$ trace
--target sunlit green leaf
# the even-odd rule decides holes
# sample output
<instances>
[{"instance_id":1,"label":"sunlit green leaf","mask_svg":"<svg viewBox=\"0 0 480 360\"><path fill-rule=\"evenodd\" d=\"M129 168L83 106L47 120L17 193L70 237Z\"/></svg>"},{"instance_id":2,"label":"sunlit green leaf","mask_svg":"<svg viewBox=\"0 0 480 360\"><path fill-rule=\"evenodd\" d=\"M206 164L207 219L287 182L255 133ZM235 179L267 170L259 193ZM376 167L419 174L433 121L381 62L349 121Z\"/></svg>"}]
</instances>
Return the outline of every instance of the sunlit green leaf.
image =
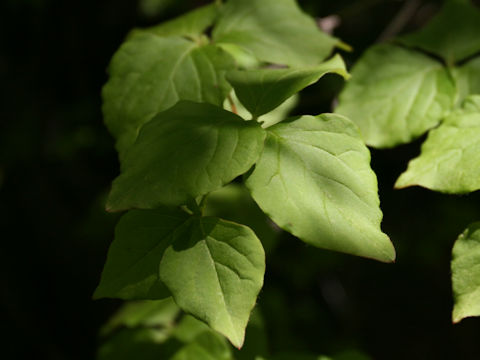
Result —
<instances>
[{"instance_id":1,"label":"sunlit green leaf","mask_svg":"<svg viewBox=\"0 0 480 360\"><path fill-rule=\"evenodd\" d=\"M427 139L422 146L421 153L418 157L410 161L407 171L400 176L396 183L397 188L418 185L437 191L449 193L467 193L480 189L480 94L466 101L464 110L459 110L449 115L439 127L430 131Z\"/></svg>"},{"instance_id":2,"label":"sunlit green leaf","mask_svg":"<svg viewBox=\"0 0 480 360\"><path fill-rule=\"evenodd\" d=\"M450 110L455 100L456 90L450 75L441 63L420 53L392 45L385 44L374 46L368 50L352 69L352 77L339 97L339 105L335 111L352 119L359 127L363 137L368 145L381 148L394 146L412 141L429 129L437 125L440 121Z\"/></svg>"},{"instance_id":3,"label":"sunlit green leaf","mask_svg":"<svg viewBox=\"0 0 480 360\"><path fill-rule=\"evenodd\" d=\"M143 127L137 140L125 157L121 165L121 174L114 182L106 207L113 211L135 208L154 208L160 205L185 205L191 198L195 198L217 189L249 170L258 158L263 146L265 132L258 123L245 121L233 113L211 105L182 101L170 109L157 115L154 119Z\"/></svg>"},{"instance_id":4,"label":"sunlit green leaf","mask_svg":"<svg viewBox=\"0 0 480 360\"><path fill-rule=\"evenodd\" d=\"M323 76L328 73L336 73L346 78L348 75L342 58L338 54L330 60L314 67L295 69L275 69L245 70L231 71L227 73L227 79L232 85L238 98L251 114L256 118L273 110L289 98L304 88L316 82Z\"/></svg>"},{"instance_id":5,"label":"sunlit green leaf","mask_svg":"<svg viewBox=\"0 0 480 360\"><path fill-rule=\"evenodd\" d=\"M451 269L452 273L452 282L454 298L454 307L452 317L454 322L458 322L467 317L476 316L480 316L480 223L471 224L457 240L453 248Z\"/></svg>"},{"instance_id":6,"label":"sunlit green leaf","mask_svg":"<svg viewBox=\"0 0 480 360\"><path fill-rule=\"evenodd\" d=\"M214 218L209 217L196 219L191 222L187 232L176 238L174 243L166 249L160 265L160 275L162 280L171 291L176 302L182 309L207 323L210 327L226 336L236 347L241 347L244 340L244 335L250 313L255 304L257 296L263 284L263 279L265 268L265 257L261 243L252 231L248 227Z\"/></svg>"},{"instance_id":7,"label":"sunlit green leaf","mask_svg":"<svg viewBox=\"0 0 480 360\"><path fill-rule=\"evenodd\" d=\"M446 60L449 65L468 57L480 51L480 13L479 9L472 5L470 1L446 1L443 7L439 12L425 27L418 31L399 38L398 40L406 45L419 48L442 57Z\"/></svg>"},{"instance_id":8,"label":"sunlit green leaf","mask_svg":"<svg viewBox=\"0 0 480 360\"><path fill-rule=\"evenodd\" d=\"M376 259L383 261L392 261L395 256L394 248L388 238L380 229L382 214L379 207L376 177L370 167L370 154L361 139L356 126L350 121L342 116L331 114L325 114L317 117L305 116L272 126L269 130L264 150L253 172L248 178L246 183L257 203L278 225L306 242L319 247Z\"/></svg>"},{"instance_id":9,"label":"sunlit green leaf","mask_svg":"<svg viewBox=\"0 0 480 360\"><path fill-rule=\"evenodd\" d=\"M224 51L218 47L211 45L199 46L195 43L180 37L162 37L149 33L142 33L133 36L121 46L114 56L109 67L110 78L103 89L103 112L106 125L117 140L117 149L122 157L127 149L133 144L141 126L150 120L157 113L170 107L180 100L188 100L221 105L230 90L230 86L224 78L224 71L232 69L233 59Z\"/></svg>"},{"instance_id":10,"label":"sunlit green leaf","mask_svg":"<svg viewBox=\"0 0 480 360\"><path fill-rule=\"evenodd\" d=\"M316 65L329 56L338 40L322 32L312 18L301 11L294 0L230 0L224 6L221 17L213 32L213 40L218 43L232 43L240 46L248 50L255 55L258 60L271 63L295 66Z\"/></svg>"},{"instance_id":11,"label":"sunlit green leaf","mask_svg":"<svg viewBox=\"0 0 480 360\"><path fill-rule=\"evenodd\" d=\"M161 299L170 296L169 292L159 279L158 267L164 251L169 244L175 231L183 227L190 215L180 210L163 208L151 211L134 210L124 215L116 227L115 238L110 247L100 283L94 294L94 298L109 297L127 299Z\"/></svg>"}]
</instances>

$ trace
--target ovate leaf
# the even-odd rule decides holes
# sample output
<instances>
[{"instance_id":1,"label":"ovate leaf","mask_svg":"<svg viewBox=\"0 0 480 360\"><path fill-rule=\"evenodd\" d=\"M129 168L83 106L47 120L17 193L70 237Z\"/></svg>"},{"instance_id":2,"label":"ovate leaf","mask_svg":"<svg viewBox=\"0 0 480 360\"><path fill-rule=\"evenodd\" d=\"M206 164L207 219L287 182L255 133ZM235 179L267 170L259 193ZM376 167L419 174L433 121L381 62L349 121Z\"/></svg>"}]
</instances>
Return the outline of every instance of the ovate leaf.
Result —
<instances>
[{"instance_id":1,"label":"ovate leaf","mask_svg":"<svg viewBox=\"0 0 480 360\"><path fill-rule=\"evenodd\" d=\"M395 254L394 249L389 239L380 229L382 214L379 207L376 176L370 167L370 154L360 137L356 126L350 121L342 116L331 114L325 114L317 117L305 116L272 126L269 130L264 150L253 172L246 181L247 186L258 204L278 225L308 243L320 247L384 261L393 261Z\"/></svg>"},{"instance_id":2,"label":"ovate leaf","mask_svg":"<svg viewBox=\"0 0 480 360\"><path fill-rule=\"evenodd\" d=\"M441 63L422 54L392 45L385 44L374 46L368 50L357 63L352 70L352 78L346 85L339 98L339 105L335 111L352 119L358 125L367 144L378 148L391 147L404 143L408 143L439 123L453 105L456 94L455 86L448 72Z\"/></svg>"},{"instance_id":3,"label":"ovate leaf","mask_svg":"<svg viewBox=\"0 0 480 360\"><path fill-rule=\"evenodd\" d=\"M452 317L454 323L458 322L464 318L474 316L480 316L480 223L471 224L457 240L453 248L451 268L452 274L452 282L454 298L454 307Z\"/></svg>"},{"instance_id":4,"label":"ovate leaf","mask_svg":"<svg viewBox=\"0 0 480 360\"><path fill-rule=\"evenodd\" d=\"M294 0L229 0L223 8L222 15L213 31L213 40L218 43L231 43L241 46L255 55L258 60L265 62L295 66L316 65L329 56L338 40L322 32L312 18L301 11Z\"/></svg>"},{"instance_id":5,"label":"ovate leaf","mask_svg":"<svg viewBox=\"0 0 480 360\"><path fill-rule=\"evenodd\" d=\"M185 311L207 323L210 327L226 336L236 347L241 347L244 340L244 335L250 313L255 304L257 296L263 284L263 279L265 268L265 257L261 243L252 231L248 227L214 218L208 217L197 219L191 223L188 236L179 237L165 252L160 267L160 275L162 280L171 291L177 304Z\"/></svg>"},{"instance_id":6,"label":"ovate leaf","mask_svg":"<svg viewBox=\"0 0 480 360\"><path fill-rule=\"evenodd\" d=\"M458 68L454 68L453 71L454 77L457 85L458 91L457 103L461 103L469 94L480 94L480 57L477 57Z\"/></svg>"},{"instance_id":7,"label":"ovate leaf","mask_svg":"<svg viewBox=\"0 0 480 360\"><path fill-rule=\"evenodd\" d=\"M175 232L183 227L190 216L181 210L162 208L151 211L144 211L138 210L132 211L123 216L116 227L114 240L110 247L100 283L94 294L94 298L101 298L106 297L128 299L161 299L170 296L169 292L159 279L158 267L164 251L169 244Z\"/></svg>"},{"instance_id":8,"label":"ovate leaf","mask_svg":"<svg viewBox=\"0 0 480 360\"><path fill-rule=\"evenodd\" d=\"M221 105L231 88L224 78L225 70L232 70L233 60L224 50L212 45L199 46L195 43L180 37L162 37L149 33L142 33L133 36L123 44L114 56L109 67L110 78L103 89L103 112L106 125L117 140L117 148L122 159L125 152L134 142L141 126L147 122L157 113L170 107L180 100L188 100Z\"/></svg>"},{"instance_id":9,"label":"ovate leaf","mask_svg":"<svg viewBox=\"0 0 480 360\"><path fill-rule=\"evenodd\" d=\"M219 10L218 5L213 3L208 5L200 7L175 19L165 22L159 25L143 29L136 30L135 32L148 32L160 36L175 36L175 35L188 37L194 39L198 39L208 27L212 26L218 16Z\"/></svg>"},{"instance_id":10,"label":"ovate leaf","mask_svg":"<svg viewBox=\"0 0 480 360\"><path fill-rule=\"evenodd\" d=\"M246 70L231 71L227 73L227 79L233 87L237 96L249 112L256 118L271 111L298 92L304 88L316 82L323 76L328 73L336 73L346 78L349 77L342 59L338 54L330 60L314 67L297 69L278 69Z\"/></svg>"},{"instance_id":11,"label":"ovate leaf","mask_svg":"<svg viewBox=\"0 0 480 360\"><path fill-rule=\"evenodd\" d=\"M467 109L454 112L437 128L430 131L427 139L422 146L420 156L410 161L407 171L400 176L395 186L399 188L416 185L422 186L436 191L461 194L470 192L480 189L480 95L466 101Z\"/></svg>"},{"instance_id":12,"label":"ovate leaf","mask_svg":"<svg viewBox=\"0 0 480 360\"><path fill-rule=\"evenodd\" d=\"M245 121L233 113L211 105L182 101L170 109L157 115L154 119L143 127L136 142L130 149L121 164L121 175L114 181L107 205L108 209L114 211L136 208L150 209L162 205L185 205L191 198L195 198L217 189L247 171L256 162L262 149L265 133L258 123Z\"/></svg>"},{"instance_id":13,"label":"ovate leaf","mask_svg":"<svg viewBox=\"0 0 480 360\"><path fill-rule=\"evenodd\" d=\"M419 48L442 57L450 64L452 64L468 57L480 51L480 11L468 1L445 1L443 8L424 28L419 31L399 38L399 41L406 45Z\"/></svg>"}]
</instances>

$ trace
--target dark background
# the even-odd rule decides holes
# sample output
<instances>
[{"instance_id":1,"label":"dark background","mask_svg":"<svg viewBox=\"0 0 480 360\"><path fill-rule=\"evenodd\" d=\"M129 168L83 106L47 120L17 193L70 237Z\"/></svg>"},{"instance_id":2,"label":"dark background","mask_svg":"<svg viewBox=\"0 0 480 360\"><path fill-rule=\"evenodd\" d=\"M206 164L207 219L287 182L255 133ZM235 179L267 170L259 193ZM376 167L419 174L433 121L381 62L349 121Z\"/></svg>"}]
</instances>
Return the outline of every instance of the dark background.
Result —
<instances>
[{"instance_id":1,"label":"dark background","mask_svg":"<svg viewBox=\"0 0 480 360\"><path fill-rule=\"evenodd\" d=\"M98 281L118 215L106 214L102 207L111 181L119 171L112 139L102 124L100 88L107 79L105 71L110 58L130 28L154 24L199 5L204 1L118 0L3 0L0 4L0 77L1 82L0 133L0 245L0 292L2 339L2 357L6 359L94 359L99 327L120 303L113 300L91 301L91 295ZM387 151L372 151L372 165L378 175L384 218L383 228L391 237L397 250L397 263L390 265L316 249L284 234L267 260L266 284L258 303L265 316L273 353L301 350L320 354L331 354L343 349L357 348L377 359L480 359L480 319L467 319L453 327L450 320L452 304L449 266L451 247L456 237L471 221L480 220L480 195L446 196L418 188L392 191L394 180L406 167L408 159L419 153L419 142ZM390 31L393 19L405 5L405 1L368 0L358 1L304 1L299 4L314 16L341 15L342 23L334 33L356 49L352 54L343 54L350 65L372 43L399 30ZM305 91L296 113L318 113L332 110L330 105L343 83L332 75ZM438 8L438 1L407 1L418 10L407 15L402 31L420 27Z\"/></svg>"}]
</instances>

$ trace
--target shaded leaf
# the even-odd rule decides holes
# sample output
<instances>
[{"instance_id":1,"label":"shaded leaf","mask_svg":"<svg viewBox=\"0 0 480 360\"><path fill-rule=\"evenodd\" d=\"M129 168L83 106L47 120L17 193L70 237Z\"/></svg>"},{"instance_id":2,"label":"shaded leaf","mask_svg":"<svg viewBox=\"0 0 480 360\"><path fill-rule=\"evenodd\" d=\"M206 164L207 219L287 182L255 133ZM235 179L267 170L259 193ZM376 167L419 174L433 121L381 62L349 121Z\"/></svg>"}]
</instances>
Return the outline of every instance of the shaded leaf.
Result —
<instances>
[{"instance_id":1,"label":"shaded leaf","mask_svg":"<svg viewBox=\"0 0 480 360\"><path fill-rule=\"evenodd\" d=\"M440 11L425 27L418 31L401 37L397 40L406 45L419 48L437 55L444 58L448 64L452 64L456 62L464 59L480 51L480 11L468 1L445 1L445 3Z\"/></svg>"},{"instance_id":2,"label":"shaded leaf","mask_svg":"<svg viewBox=\"0 0 480 360\"><path fill-rule=\"evenodd\" d=\"M230 347L223 337L213 332L206 332L197 336L193 342L187 344L170 359L172 360L233 360L232 353Z\"/></svg>"},{"instance_id":3,"label":"shaded leaf","mask_svg":"<svg viewBox=\"0 0 480 360\"><path fill-rule=\"evenodd\" d=\"M258 60L265 62L295 66L316 65L329 56L338 40L322 32L312 18L301 11L294 0L229 0L222 9L222 14L213 32L213 40L217 43L231 43L241 46L255 55Z\"/></svg>"},{"instance_id":4,"label":"shaded leaf","mask_svg":"<svg viewBox=\"0 0 480 360\"><path fill-rule=\"evenodd\" d=\"M380 229L382 214L379 207L376 176L370 167L370 154L362 141L355 125L343 116L331 114L324 114L317 117L305 116L272 126L269 130L264 150L252 174L248 177L246 184L259 206L281 227L308 243L320 247L384 261L393 261L395 256L393 247L388 238Z\"/></svg>"},{"instance_id":5,"label":"shaded leaf","mask_svg":"<svg viewBox=\"0 0 480 360\"><path fill-rule=\"evenodd\" d=\"M231 71L227 73L227 79L233 87L238 98L250 113L256 118L271 111L298 92L304 88L316 82L323 76L328 73L336 73L346 78L349 77L342 59L338 54L328 61L314 67L297 69L279 69L243 70Z\"/></svg>"},{"instance_id":6,"label":"shaded leaf","mask_svg":"<svg viewBox=\"0 0 480 360\"><path fill-rule=\"evenodd\" d=\"M161 208L156 210L148 211L135 210L129 212L122 217L115 230L115 238L110 247L100 283L94 294L94 298L101 298L106 297L128 299L161 299L170 296L169 292L159 279L158 267L164 251L172 239L174 233L185 226L185 222L189 219L189 215L181 210Z\"/></svg>"},{"instance_id":7,"label":"shaded leaf","mask_svg":"<svg viewBox=\"0 0 480 360\"><path fill-rule=\"evenodd\" d=\"M279 233L281 232L263 212L253 200L249 192L243 185L232 183L216 191L209 194L205 202L205 207L203 211L204 216L215 216L227 220L246 225L251 228L260 239L267 254L274 248L277 243Z\"/></svg>"},{"instance_id":8,"label":"shaded leaf","mask_svg":"<svg viewBox=\"0 0 480 360\"><path fill-rule=\"evenodd\" d=\"M379 148L394 146L412 141L429 129L437 125L442 118L447 114L453 105L456 94L455 86L448 72L441 63L422 54L392 45L384 44L371 47L356 64L352 70L352 78L346 85L339 98L339 105L335 111L352 119L358 125L367 144Z\"/></svg>"},{"instance_id":9,"label":"shaded leaf","mask_svg":"<svg viewBox=\"0 0 480 360\"><path fill-rule=\"evenodd\" d=\"M478 222L470 225L459 237L455 243L452 253L452 261L451 265L454 300L454 307L452 316L453 322L460 322L464 317L480 316L480 222Z\"/></svg>"},{"instance_id":10,"label":"shaded leaf","mask_svg":"<svg viewBox=\"0 0 480 360\"><path fill-rule=\"evenodd\" d=\"M185 205L189 199L204 195L223 186L248 170L256 162L263 146L265 131L255 122L247 122L230 112L211 105L182 101L170 109L157 115L154 119L143 127L136 142L127 154L121 164L121 175L114 181L107 205L108 209L114 211L136 208L154 208L160 205Z\"/></svg>"},{"instance_id":11,"label":"shaded leaf","mask_svg":"<svg viewBox=\"0 0 480 360\"><path fill-rule=\"evenodd\" d=\"M109 334L113 331L121 327L133 328L138 327L152 327L168 329L173 328L175 318L179 315L180 310L171 297L161 300L154 300L132 301L125 303L109 320L101 329L101 335L105 336Z\"/></svg>"},{"instance_id":12,"label":"shaded leaf","mask_svg":"<svg viewBox=\"0 0 480 360\"><path fill-rule=\"evenodd\" d=\"M135 329L124 329L114 335L103 344L99 348L97 355L97 360L129 360L136 359L149 360L168 359L180 349L183 344L166 342L164 331L150 328L137 328Z\"/></svg>"},{"instance_id":13,"label":"shaded leaf","mask_svg":"<svg viewBox=\"0 0 480 360\"><path fill-rule=\"evenodd\" d=\"M209 27L213 25L219 13L218 5L211 3L213 4L206 5L193 10L172 20L162 23L159 25L147 28L134 30L134 33L146 32L161 36L185 36L194 39L198 39Z\"/></svg>"},{"instance_id":14,"label":"shaded leaf","mask_svg":"<svg viewBox=\"0 0 480 360\"><path fill-rule=\"evenodd\" d=\"M448 116L438 128L431 130L426 141L422 144L421 153L417 158L410 161L407 171L402 174L396 182L395 187L400 188L416 185L422 186L436 191L461 194L470 192L480 189L480 95L467 100L465 104L466 109L457 111Z\"/></svg>"},{"instance_id":15,"label":"shaded leaf","mask_svg":"<svg viewBox=\"0 0 480 360\"><path fill-rule=\"evenodd\" d=\"M207 323L210 327L224 335L238 348L242 346L244 339L244 334L251 311L255 304L257 296L263 284L263 279L265 268L265 257L261 243L249 227L209 217L197 219L189 225L188 234L177 238L173 244L165 252L160 265L160 275L162 280L171 291L176 302L182 309Z\"/></svg>"},{"instance_id":16,"label":"shaded leaf","mask_svg":"<svg viewBox=\"0 0 480 360\"><path fill-rule=\"evenodd\" d=\"M221 105L230 90L230 86L223 77L226 70L231 70L233 66L233 59L224 51L218 47L212 45L200 46L193 42L180 37L162 37L149 33L141 33L134 36L124 43L115 54L109 67L110 78L103 88L103 112L106 125L117 140L116 146L122 159L125 152L134 142L141 126L150 120L155 114L172 106L179 100L188 100Z\"/></svg>"},{"instance_id":17,"label":"shaded leaf","mask_svg":"<svg viewBox=\"0 0 480 360\"><path fill-rule=\"evenodd\" d=\"M458 92L457 102L461 104L467 96L471 94L480 94L480 57L478 57L457 68L452 69L453 75L457 84Z\"/></svg>"}]
</instances>

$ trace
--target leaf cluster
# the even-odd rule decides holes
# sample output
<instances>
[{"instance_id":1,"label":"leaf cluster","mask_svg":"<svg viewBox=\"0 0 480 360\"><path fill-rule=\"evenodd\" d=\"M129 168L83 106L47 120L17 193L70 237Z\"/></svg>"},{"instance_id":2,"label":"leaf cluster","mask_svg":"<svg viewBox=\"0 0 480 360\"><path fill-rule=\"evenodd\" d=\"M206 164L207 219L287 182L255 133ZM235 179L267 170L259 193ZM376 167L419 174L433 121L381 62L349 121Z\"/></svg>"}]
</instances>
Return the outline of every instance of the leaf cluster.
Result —
<instances>
[{"instance_id":1,"label":"leaf cluster","mask_svg":"<svg viewBox=\"0 0 480 360\"><path fill-rule=\"evenodd\" d=\"M313 19L301 11L293 0L231 0L223 4L210 4L162 25L133 31L114 56L109 68L110 79L103 89L105 123L115 137L121 165L121 174L114 180L107 204L108 211L128 211L118 223L99 286L93 296L97 298L110 297L131 300L156 300L173 298L176 306L225 336L239 349L243 345L246 327L262 286L265 269L265 250L255 231L243 224L208 215L213 212L211 202L228 185L242 183L258 206L276 225L314 246L389 262L395 258L394 246L380 228L381 218L376 177L370 167L370 155L355 124L342 115L326 114L288 118L285 114L297 93L330 72L349 78L343 61L339 55L330 56L335 46L343 46L340 41L322 32ZM176 354L172 359L193 358ZM141 338L155 335L148 331ZM243 116L237 114L241 104Z\"/></svg>"}]
</instances>

